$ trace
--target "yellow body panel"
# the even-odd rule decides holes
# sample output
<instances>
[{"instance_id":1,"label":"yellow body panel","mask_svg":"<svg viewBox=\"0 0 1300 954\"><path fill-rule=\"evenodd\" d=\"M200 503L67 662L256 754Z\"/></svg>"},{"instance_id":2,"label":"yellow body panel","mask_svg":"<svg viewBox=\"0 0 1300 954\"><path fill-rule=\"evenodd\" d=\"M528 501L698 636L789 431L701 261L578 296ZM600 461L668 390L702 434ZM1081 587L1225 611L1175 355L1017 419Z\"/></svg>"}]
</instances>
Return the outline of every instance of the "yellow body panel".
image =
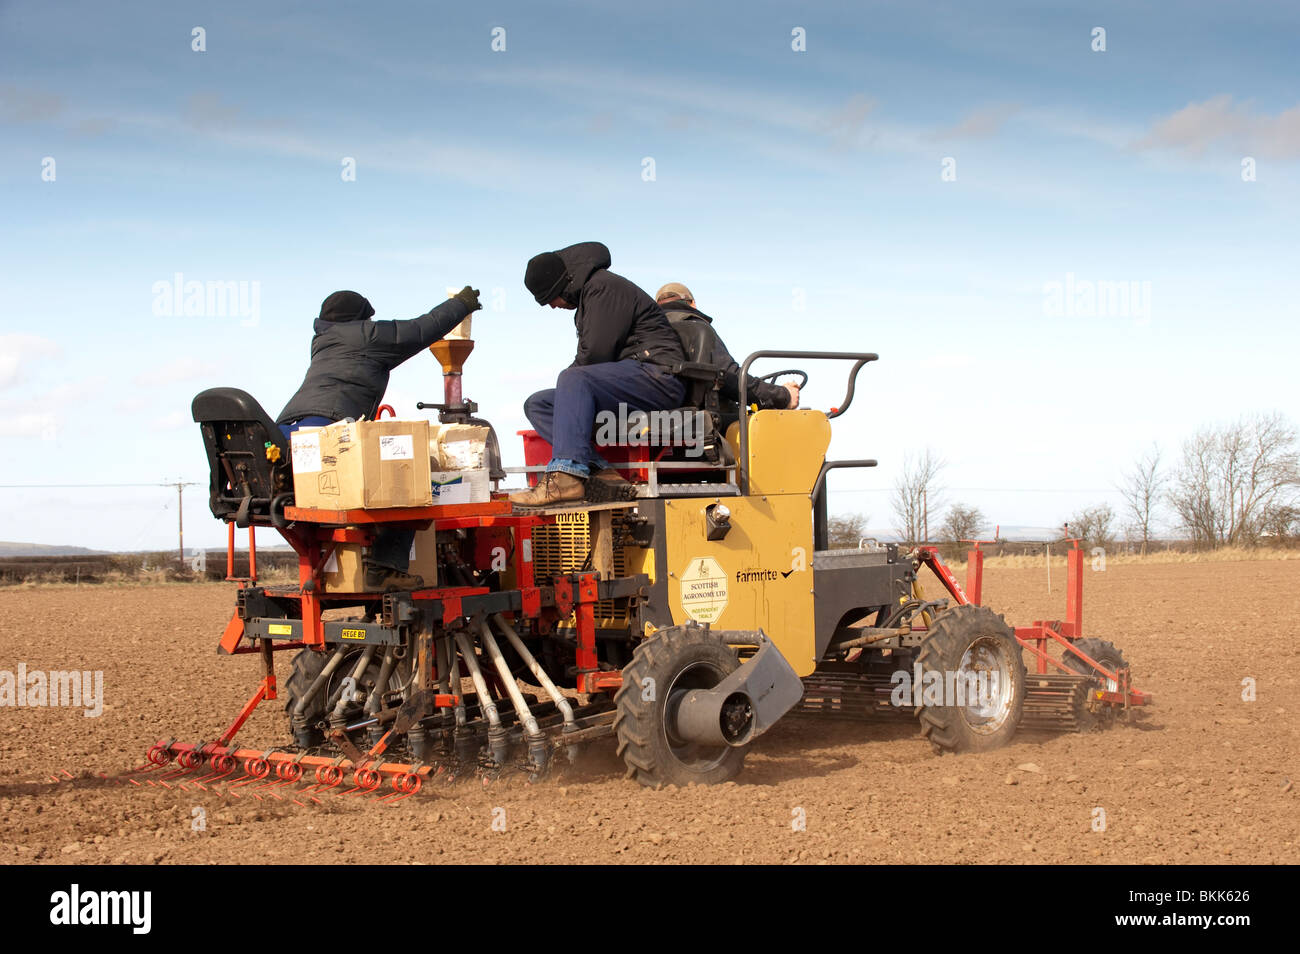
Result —
<instances>
[{"instance_id":1,"label":"yellow body panel","mask_svg":"<svg viewBox=\"0 0 1300 954\"><path fill-rule=\"evenodd\" d=\"M676 624L692 619L710 623L715 629L764 630L801 677L815 669L815 647L812 558L813 549L811 503L806 493L742 497L666 499L664 527L669 608ZM704 509L717 501L731 509L731 529L723 540L707 541ZM652 565L640 571L653 572ZM641 569L628 566L630 573Z\"/></svg>"},{"instance_id":2,"label":"yellow body panel","mask_svg":"<svg viewBox=\"0 0 1300 954\"><path fill-rule=\"evenodd\" d=\"M824 412L816 410L765 410L749 415L749 489L751 495L776 494L809 494L820 472L831 438L831 425ZM729 430L728 439L739 456L737 429L734 424Z\"/></svg>"}]
</instances>

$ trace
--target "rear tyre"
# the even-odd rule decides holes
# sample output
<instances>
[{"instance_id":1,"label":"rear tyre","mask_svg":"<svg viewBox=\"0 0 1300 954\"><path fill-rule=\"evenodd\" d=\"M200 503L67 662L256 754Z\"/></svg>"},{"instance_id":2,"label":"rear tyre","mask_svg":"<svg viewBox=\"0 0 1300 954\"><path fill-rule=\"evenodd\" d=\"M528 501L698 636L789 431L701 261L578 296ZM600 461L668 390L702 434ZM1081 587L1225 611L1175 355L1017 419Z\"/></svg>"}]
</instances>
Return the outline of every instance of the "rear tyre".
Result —
<instances>
[{"instance_id":1,"label":"rear tyre","mask_svg":"<svg viewBox=\"0 0 1300 954\"><path fill-rule=\"evenodd\" d=\"M623 684L615 695L617 750L627 767L627 776L647 786L721 783L735 777L742 767L748 747L709 747L677 739L670 728L672 707L681 693L693 689L712 689L742 664L734 651L712 632L694 623L662 629L636 647L631 661L623 670Z\"/></svg>"},{"instance_id":2,"label":"rear tyre","mask_svg":"<svg viewBox=\"0 0 1300 954\"><path fill-rule=\"evenodd\" d=\"M924 639L917 660L922 672L922 686L913 686L913 701L922 703L918 713L922 734L938 753L987 751L1005 745L1014 735L1021 718L1026 688L1026 674L1021 647L1003 618L982 606L962 605L940 614ZM937 688L941 698L931 695Z\"/></svg>"},{"instance_id":3,"label":"rear tyre","mask_svg":"<svg viewBox=\"0 0 1300 954\"><path fill-rule=\"evenodd\" d=\"M1081 652L1089 656L1109 671L1114 672L1129 667L1120 650L1111 642L1095 638L1083 638L1074 641L1073 645ZM1113 706L1091 706L1086 694L1075 704L1075 716L1081 732L1104 728L1114 721L1115 710ZM1072 671L1089 677L1089 688L1118 691L1117 683L1094 669L1077 656L1066 651L1062 660L1063 664Z\"/></svg>"},{"instance_id":4,"label":"rear tyre","mask_svg":"<svg viewBox=\"0 0 1300 954\"><path fill-rule=\"evenodd\" d=\"M309 649L301 649L292 659L290 677L282 684L286 715L291 716L296 703L304 696L324 668L331 654L327 652L316 652ZM305 748L322 745L325 737L317 725L323 718L326 690L323 689L308 705L305 714L308 720L306 725L295 730L290 721L290 732L298 746Z\"/></svg>"}]
</instances>

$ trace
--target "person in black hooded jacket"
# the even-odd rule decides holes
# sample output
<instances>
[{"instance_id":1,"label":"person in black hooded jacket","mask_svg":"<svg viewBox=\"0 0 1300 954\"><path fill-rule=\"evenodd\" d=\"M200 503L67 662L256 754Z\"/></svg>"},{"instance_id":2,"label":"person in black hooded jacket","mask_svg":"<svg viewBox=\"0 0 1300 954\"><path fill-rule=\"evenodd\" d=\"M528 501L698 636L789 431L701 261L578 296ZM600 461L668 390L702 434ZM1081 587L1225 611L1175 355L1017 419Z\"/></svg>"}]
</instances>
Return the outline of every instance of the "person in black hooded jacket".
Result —
<instances>
[{"instance_id":1,"label":"person in black hooded jacket","mask_svg":"<svg viewBox=\"0 0 1300 954\"><path fill-rule=\"evenodd\" d=\"M573 311L578 344L574 362L558 376L556 388L535 393L525 402L525 414L539 435L553 445L553 457L542 480L534 489L511 494L511 501L522 506L539 506L588 497L588 479L623 484L622 478L602 459L592 443L592 432L598 412L616 412L622 403L630 412L679 408L686 389L670 369L685 359L680 340L656 302L637 285L610 271L610 250L600 242L586 242L534 256L527 265L524 283L539 304Z\"/></svg>"},{"instance_id":2,"label":"person in black hooded jacket","mask_svg":"<svg viewBox=\"0 0 1300 954\"><path fill-rule=\"evenodd\" d=\"M375 312L368 299L353 291L336 291L325 299L314 324L310 364L302 383L275 421L287 437L300 426L323 426L345 418L373 420L382 401L391 370L445 336L475 310L481 309L477 291L467 286L456 295L416 319L370 321ZM365 582L368 589L418 589L424 584L420 577L407 574L414 530L381 528L365 562Z\"/></svg>"}]
</instances>

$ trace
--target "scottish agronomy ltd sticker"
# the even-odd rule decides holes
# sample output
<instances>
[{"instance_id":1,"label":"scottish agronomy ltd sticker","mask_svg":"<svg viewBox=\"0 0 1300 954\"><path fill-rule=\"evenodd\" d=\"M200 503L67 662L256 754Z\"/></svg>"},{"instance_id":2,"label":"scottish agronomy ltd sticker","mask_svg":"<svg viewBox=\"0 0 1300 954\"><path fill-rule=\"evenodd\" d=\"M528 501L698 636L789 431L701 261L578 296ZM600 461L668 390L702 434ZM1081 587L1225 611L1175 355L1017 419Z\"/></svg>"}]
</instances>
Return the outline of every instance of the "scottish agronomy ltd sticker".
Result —
<instances>
[{"instance_id":1,"label":"scottish agronomy ltd sticker","mask_svg":"<svg viewBox=\"0 0 1300 954\"><path fill-rule=\"evenodd\" d=\"M694 558L681 576L681 602L684 612L694 620L703 623L715 623L726 608L728 600L728 575L713 557Z\"/></svg>"}]
</instances>

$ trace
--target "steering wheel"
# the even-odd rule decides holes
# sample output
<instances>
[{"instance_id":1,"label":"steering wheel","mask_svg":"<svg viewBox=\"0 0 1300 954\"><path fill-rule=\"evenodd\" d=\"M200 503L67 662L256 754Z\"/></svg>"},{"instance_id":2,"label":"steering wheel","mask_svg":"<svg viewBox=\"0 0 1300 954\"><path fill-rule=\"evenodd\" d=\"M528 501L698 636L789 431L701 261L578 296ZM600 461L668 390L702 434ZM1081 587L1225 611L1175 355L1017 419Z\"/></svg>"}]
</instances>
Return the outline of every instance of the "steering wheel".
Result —
<instances>
[{"instance_id":1,"label":"steering wheel","mask_svg":"<svg viewBox=\"0 0 1300 954\"><path fill-rule=\"evenodd\" d=\"M806 386L808 379L808 374L804 371L797 369L790 369L773 372L764 375L758 378L758 380L771 383L776 384L776 378L785 375L794 375L799 376L800 380L797 386L801 389Z\"/></svg>"}]
</instances>

